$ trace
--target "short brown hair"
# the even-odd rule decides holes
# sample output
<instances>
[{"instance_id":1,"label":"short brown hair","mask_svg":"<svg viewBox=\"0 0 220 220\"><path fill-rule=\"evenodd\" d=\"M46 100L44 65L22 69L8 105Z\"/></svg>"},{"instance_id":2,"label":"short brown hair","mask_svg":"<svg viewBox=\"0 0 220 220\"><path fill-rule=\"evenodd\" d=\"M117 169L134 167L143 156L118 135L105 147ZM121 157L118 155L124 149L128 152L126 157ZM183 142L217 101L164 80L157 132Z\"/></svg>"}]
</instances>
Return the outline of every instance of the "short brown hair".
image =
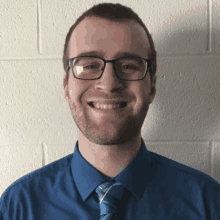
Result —
<instances>
[{"instance_id":1,"label":"short brown hair","mask_svg":"<svg viewBox=\"0 0 220 220\"><path fill-rule=\"evenodd\" d=\"M135 21L141 25L144 29L146 32L151 47L151 51L149 55L149 59L151 60L152 70L151 76L151 80L152 82L152 77L156 72L156 66L157 68L156 61L156 52L153 40L148 30L145 25L141 19L131 8L124 6L120 4L105 3L101 3L101 4L94 5L94 6L83 13L70 28L65 41L63 57L63 65L66 72L68 66L67 61L67 49L70 38L73 31L78 24L84 19L90 17L97 17L105 19L112 21L122 21L131 20Z\"/></svg>"}]
</instances>

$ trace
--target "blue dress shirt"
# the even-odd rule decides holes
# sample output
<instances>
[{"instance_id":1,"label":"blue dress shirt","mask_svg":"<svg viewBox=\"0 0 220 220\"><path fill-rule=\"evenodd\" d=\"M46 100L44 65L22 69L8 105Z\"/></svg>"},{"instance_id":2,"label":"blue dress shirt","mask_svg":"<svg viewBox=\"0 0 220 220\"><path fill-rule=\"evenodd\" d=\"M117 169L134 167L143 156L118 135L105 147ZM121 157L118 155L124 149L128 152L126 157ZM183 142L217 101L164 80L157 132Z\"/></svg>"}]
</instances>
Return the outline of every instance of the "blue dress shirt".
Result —
<instances>
[{"instance_id":1,"label":"blue dress shirt","mask_svg":"<svg viewBox=\"0 0 220 220\"><path fill-rule=\"evenodd\" d=\"M118 219L123 220L220 220L220 184L209 176L199 171L147 150L143 140L141 148L137 155L129 165L119 174L114 179L119 182L125 187L126 193L121 203ZM0 200L0 220L98 220L100 215L99 201L98 196L95 191L96 187L108 179L85 160L79 152L77 141L74 153L67 156L33 172L19 179L6 189Z\"/></svg>"}]
</instances>

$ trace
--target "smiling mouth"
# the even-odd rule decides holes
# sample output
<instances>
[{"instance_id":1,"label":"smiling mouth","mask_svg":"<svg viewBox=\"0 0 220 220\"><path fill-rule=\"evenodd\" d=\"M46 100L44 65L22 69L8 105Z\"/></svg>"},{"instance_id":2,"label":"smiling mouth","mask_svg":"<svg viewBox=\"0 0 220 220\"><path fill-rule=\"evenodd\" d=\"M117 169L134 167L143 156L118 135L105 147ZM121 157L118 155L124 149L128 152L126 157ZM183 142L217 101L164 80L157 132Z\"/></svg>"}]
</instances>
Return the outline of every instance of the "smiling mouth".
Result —
<instances>
[{"instance_id":1,"label":"smiling mouth","mask_svg":"<svg viewBox=\"0 0 220 220\"><path fill-rule=\"evenodd\" d=\"M99 109L119 109L124 108L128 105L127 104L126 102L123 102L115 104L101 104L93 102L90 102L87 104L94 108Z\"/></svg>"}]
</instances>

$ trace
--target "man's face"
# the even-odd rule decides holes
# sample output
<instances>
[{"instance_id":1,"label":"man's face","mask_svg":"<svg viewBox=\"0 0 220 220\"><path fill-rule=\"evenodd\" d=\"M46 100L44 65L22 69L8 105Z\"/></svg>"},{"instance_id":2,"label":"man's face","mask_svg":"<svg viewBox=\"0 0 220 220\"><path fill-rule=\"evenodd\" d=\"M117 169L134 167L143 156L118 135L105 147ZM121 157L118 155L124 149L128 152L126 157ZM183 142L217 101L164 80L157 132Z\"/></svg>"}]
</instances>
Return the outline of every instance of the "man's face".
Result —
<instances>
[{"instance_id":1,"label":"man's face","mask_svg":"<svg viewBox=\"0 0 220 220\"><path fill-rule=\"evenodd\" d=\"M127 81L118 79L114 71L113 63L106 63L105 69L101 78L94 80L83 80L74 78L71 69L68 73L68 76L64 76L64 84L65 97L68 102L75 121L78 127L84 136L92 142L101 145L114 145L124 143L140 135L141 127L146 116L149 105L153 100L155 93L151 94L151 86L155 87L156 77L154 77L152 86L151 84L149 71L143 80L135 81ZM107 60L111 60L124 57L123 53L129 53L137 55L147 59L150 51L150 45L146 34L144 30L140 25L133 21L121 22L112 22L104 19L92 17L93 18L87 18L80 22L72 34L69 42L68 53L68 57L71 58L79 56L83 53L88 53L87 56L96 56ZM126 106L121 106L120 102L126 102ZM92 105L88 104L92 102Z\"/></svg>"}]
</instances>

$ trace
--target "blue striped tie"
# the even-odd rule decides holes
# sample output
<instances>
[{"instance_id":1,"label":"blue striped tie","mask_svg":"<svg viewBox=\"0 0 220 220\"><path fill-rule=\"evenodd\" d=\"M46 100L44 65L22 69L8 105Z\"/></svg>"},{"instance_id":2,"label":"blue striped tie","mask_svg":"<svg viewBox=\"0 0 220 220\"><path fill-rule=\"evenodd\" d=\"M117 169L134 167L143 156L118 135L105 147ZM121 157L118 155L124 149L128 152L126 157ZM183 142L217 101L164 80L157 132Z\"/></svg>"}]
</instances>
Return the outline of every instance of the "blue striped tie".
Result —
<instances>
[{"instance_id":1,"label":"blue striped tie","mask_svg":"<svg viewBox=\"0 0 220 220\"><path fill-rule=\"evenodd\" d=\"M124 192L124 187L119 182L115 182L115 180L110 180L112 181L107 181L103 183L96 188L96 193L98 194L100 207L100 220L118 220L117 216L116 215L116 211L121 199Z\"/></svg>"}]
</instances>

